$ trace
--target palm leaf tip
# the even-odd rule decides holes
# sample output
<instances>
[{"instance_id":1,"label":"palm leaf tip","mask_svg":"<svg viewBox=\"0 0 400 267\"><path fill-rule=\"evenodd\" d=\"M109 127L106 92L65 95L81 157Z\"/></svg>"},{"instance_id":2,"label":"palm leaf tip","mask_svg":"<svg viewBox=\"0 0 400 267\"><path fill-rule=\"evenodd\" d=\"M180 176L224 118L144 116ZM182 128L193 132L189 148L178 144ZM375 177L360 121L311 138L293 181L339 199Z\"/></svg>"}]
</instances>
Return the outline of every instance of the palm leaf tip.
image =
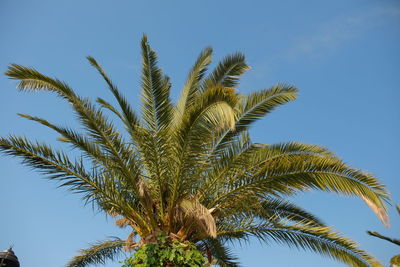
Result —
<instances>
[{"instance_id":1,"label":"palm leaf tip","mask_svg":"<svg viewBox=\"0 0 400 267\"><path fill-rule=\"evenodd\" d=\"M24 67L20 65L13 63L9 66L8 66L7 70L5 73L5 75L12 79L20 79L26 76L25 73L30 69L25 67Z\"/></svg>"},{"instance_id":2,"label":"palm leaf tip","mask_svg":"<svg viewBox=\"0 0 400 267\"><path fill-rule=\"evenodd\" d=\"M363 199L363 200L378 217L384 225L384 226L389 227L390 225L390 219L384 207L378 205L369 199L362 195L359 196Z\"/></svg>"},{"instance_id":3,"label":"palm leaf tip","mask_svg":"<svg viewBox=\"0 0 400 267\"><path fill-rule=\"evenodd\" d=\"M94 67L98 66L98 64L95 58L91 56L86 56L86 58L92 66L96 66Z\"/></svg>"}]
</instances>

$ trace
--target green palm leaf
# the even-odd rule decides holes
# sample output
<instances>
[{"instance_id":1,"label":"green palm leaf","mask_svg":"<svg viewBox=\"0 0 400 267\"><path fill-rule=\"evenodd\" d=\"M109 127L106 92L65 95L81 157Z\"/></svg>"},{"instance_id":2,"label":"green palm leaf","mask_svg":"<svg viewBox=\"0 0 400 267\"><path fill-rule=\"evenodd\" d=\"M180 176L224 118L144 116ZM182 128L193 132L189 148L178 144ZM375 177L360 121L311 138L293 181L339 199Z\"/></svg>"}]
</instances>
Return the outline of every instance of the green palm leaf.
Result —
<instances>
[{"instance_id":1,"label":"green palm leaf","mask_svg":"<svg viewBox=\"0 0 400 267\"><path fill-rule=\"evenodd\" d=\"M348 195L363 196L380 208L386 211L385 201L389 201L389 196L385 190L372 175L350 168L335 157L323 155L303 153L282 152L276 151L277 146L272 149L267 147L262 150L262 158L258 154L252 164L247 164L247 169L238 172L235 179L227 180L220 187L222 191L217 198L216 197L210 206L220 203L226 205L234 201L238 198L244 199L260 194L281 194L290 195L297 191L302 191L308 189L318 189L329 192L333 192Z\"/></svg>"},{"instance_id":2,"label":"green palm leaf","mask_svg":"<svg viewBox=\"0 0 400 267\"><path fill-rule=\"evenodd\" d=\"M180 98L176 106L176 113L175 111L176 118L176 122L179 122L187 109L194 104L194 102L200 93L200 83L206 71L207 67L211 62L212 48L206 48L201 52L196 61L188 76L184 87L182 90Z\"/></svg>"},{"instance_id":3,"label":"green palm leaf","mask_svg":"<svg viewBox=\"0 0 400 267\"><path fill-rule=\"evenodd\" d=\"M281 84L279 84L268 89L253 93L248 96L242 97L237 114L235 129L234 131L226 131L222 133L215 145L214 150L218 152L221 148L223 148L231 141L233 137L237 135L241 132L248 129L255 122L268 114L277 107L291 101L296 99L298 90L292 86L288 86Z\"/></svg>"},{"instance_id":4,"label":"green palm leaf","mask_svg":"<svg viewBox=\"0 0 400 267\"><path fill-rule=\"evenodd\" d=\"M241 266L237 260L239 259L231 252L231 251L227 246L223 244L223 242L217 239L208 239L204 241L205 245L204 249L209 251L211 255L211 263L216 264L221 267L239 267Z\"/></svg>"},{"instance_id":5,"label":"green palm leaf","mask_svg":"<svg viewBox=\"0 0 400 267\"><path fill-rule=\"evenodd\" d=\"M341 236L328 227L314 227L306 225L287 225L256 223L246 220L240 221L232 221L228 224L222 226L218 236L224 237L228 240L233 239L234 240L238 238L242 239L246 239L253 236L266 242L272 241L284 244L300 249L307 249L332 258L355 267L368 266L382 266L382 264L365 252L357 248L357 244L351 240Z\"/></svg>"},{"instance_id":6,"label":"green palm leaf","mask_svg":"<svg viewBox=\"0 0 400 267\"><path fill-rule=\"evenodd\" d=\"M238 85L240 77L243 74L250 68L245 62L245 56L240 53L236 53L227 56L224 58L203 82L202 85L203 90L216 86L232 87L236 87Z\"/></svg>"},{"instance_id":7,"label":"green palm leaf","mask_svg":"<svg viewBox=\"0 0 400 267\"><path fill-rule=\"evenodd\" d=\"M117 238L116 239L99 242L93 244L90 248L79 250L79 255L77 255L72 259L69 262L65 267L85 267L94 264L105 264L109 260L114 260L118 258L118 257L123 251L122 249L126 242Z\"/></svg>"},{"instance_id":8,"label":"green palm leaf","mask_svg":"<svg viewBox=\"0 0 400 267\"><path fill-rule=\"evenodd\" d=\"M134 142L134 133L139 124L139 119L126 99L120 92L102 68L93 57L86 57L90 63L100 74L106 82L110 91L111 91L118 103L122 111L122 115L113 107L105 101L99 98L101 104L109 109L114 113L118 115L124 123L128 131L132 136Z\"/></svg>"},{"instance_id":9,"label":"green palm leaf","mask_svg":"<svg viewBox=\"0 0 400 267\"><path fill-rule=\"evenodd\" d=\"M312 226L320 227L324 227L325 225L322 221L312 214L306 211L300 207L286 200L278 198L274 198L270 197L261 202L261 208L250 212L255 216L264 220L271 221L277 220L282 221L287 221L304 224Z\"/></svg>"},{"instance_id":10,"label":"green palm leaf","mask_svg":"<svg viewBox=\"0 0 400 267\"><path fill-rule=\"evenodd\" d=\"M90 173L84 169L83 161L78 161L72 162L65 153L55 151L47 145L38 143L34 144L24 138L11 136L7 139L3 138L0 139L0 148L3 153L13 156L19 157L23 159L23 164L39 170L50 179L60 182L60 187L66 187L73 192L83 194L83 199L87 202L91 202L96 204L103 210L110 214L117 213L126 215L124 216L135 218L138 224L145 228L148 226L141 214L136 211L138 206L137 199L129 192L119 192L115 189L118 187L118 180L110 180L108 177L96 172Z\"/></svg>"},{"instance_id":11,"label":"green palm leaf","mask_svg":"<svg viewBox=\"0 0 400 267\"><path fill-rule=\"evenodd\" d=\"M170 103L169 96L170 85L169 78L163 75L161 70L157 66L157 55L150 47L145 34L141 42L142 50L142 115L145 125L152 131L162 129L169 126L172 118L171 111L172 107Z\"/></svg>"}]
</instances>

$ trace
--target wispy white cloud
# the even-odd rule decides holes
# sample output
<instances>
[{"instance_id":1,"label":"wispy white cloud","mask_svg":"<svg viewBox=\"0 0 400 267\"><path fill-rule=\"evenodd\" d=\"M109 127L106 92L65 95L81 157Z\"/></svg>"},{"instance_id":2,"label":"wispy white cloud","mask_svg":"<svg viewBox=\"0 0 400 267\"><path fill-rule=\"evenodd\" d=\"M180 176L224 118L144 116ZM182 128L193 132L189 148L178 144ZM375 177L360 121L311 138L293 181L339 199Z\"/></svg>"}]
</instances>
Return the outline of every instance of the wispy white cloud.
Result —
<instances>
[{"instance_id":1,"label":"wispy white cloud","mask_svg":"<svg viewBox=\"0 0 400 267\"><path fill-rule=\"evenodd\" d=\"M287 52L285 57L290 60L293 60L303 56L312 57L320 57L331 52L340 46L360 36L370 30L388 23L394 19L400 18L400 5L396 6L382 6L361 10L354 13L339 16L319 26L316 31L305 36L295 37L293 46Z\"/></svg>"}]
</instances>

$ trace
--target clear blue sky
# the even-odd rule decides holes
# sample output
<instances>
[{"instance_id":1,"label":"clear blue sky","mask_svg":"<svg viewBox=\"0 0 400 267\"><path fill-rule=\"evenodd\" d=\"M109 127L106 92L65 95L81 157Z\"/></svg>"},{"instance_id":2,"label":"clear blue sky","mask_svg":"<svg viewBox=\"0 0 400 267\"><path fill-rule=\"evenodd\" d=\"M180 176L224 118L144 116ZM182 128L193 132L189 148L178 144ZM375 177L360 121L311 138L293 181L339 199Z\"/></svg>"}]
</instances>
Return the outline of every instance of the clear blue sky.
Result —
<instances>
[{"instance_id":1,"label":"clear blue sky","mask_svg":"<svg viewBox=\"0 0 400 267\"><path fill-rule=\"evenodd\" d=\"M399 171L400 123L400 1L343 0L329 1L268 1L204 0L200 1L154 0L140 1L70 0L66 1L42 0L0 0L0 71L4 73L9 63L16 63L34 67L47 74L67 81L81 95L93 98L98 95L110 98L101 80L85 59L88 54L95 57L135 104L139 96L140 38L146 32L152 45L159 55L160 65L172 78L175 96L181 87L189 68L202 48L209 45L214 47L216 60L228 53L239 51L245 53L252 68L244 78L239 88L244 93L282 82L296 85L301 91L299 99L279 109L255 125L250 133L257 142L270 143L295 140L328 146L348 163L378 176L391 192L395 203L400 203ZM63 266L76 250L108 236L126 237L126 232L116 229L112 221L83 204L78 195L72 195L20 164L17 160L0 155L0 251L13 243L22 267L48 267ZM368 236L365 230L375 230L387 235L400 237L400 217L391 206L392 228L386 229L360 199L342 198L332 194L309 192L296 196L295 201L316 214L331 226L359 242L362 247L385 262L398 251L398 247ZM56 145L56 135L41 126L17 117L16 112L42 116L53 122L76 125L71 111L67 105L53 95L45 93L22 93L15 90L16 83L0 75L0 136L19 134ZM245 267L283 266L334 267L343 265L318 255L273 244L252 243L234 247ZM111 262L108 267L120 265Z\"/></svg>"}]
</instances>

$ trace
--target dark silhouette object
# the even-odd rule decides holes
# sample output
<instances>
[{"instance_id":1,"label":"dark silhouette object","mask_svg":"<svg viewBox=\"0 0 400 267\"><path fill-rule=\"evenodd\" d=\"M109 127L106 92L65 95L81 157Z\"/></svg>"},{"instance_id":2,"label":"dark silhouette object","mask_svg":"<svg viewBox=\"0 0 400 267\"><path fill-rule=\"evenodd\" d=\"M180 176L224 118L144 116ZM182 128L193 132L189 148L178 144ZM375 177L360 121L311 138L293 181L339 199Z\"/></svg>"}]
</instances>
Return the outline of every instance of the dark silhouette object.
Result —
<instances>
[{"instance_id":1,"label":"dark silhouette object","mask_svg":"<svg viewBox=\"0 0 400 267\"><path fill-rule=\"evenodd\" d=\"M18 259L14 253L14 252L11 247L10 249L0 252L0 267L20 267L20 265Z\"/></svg>"}]
</instances>

